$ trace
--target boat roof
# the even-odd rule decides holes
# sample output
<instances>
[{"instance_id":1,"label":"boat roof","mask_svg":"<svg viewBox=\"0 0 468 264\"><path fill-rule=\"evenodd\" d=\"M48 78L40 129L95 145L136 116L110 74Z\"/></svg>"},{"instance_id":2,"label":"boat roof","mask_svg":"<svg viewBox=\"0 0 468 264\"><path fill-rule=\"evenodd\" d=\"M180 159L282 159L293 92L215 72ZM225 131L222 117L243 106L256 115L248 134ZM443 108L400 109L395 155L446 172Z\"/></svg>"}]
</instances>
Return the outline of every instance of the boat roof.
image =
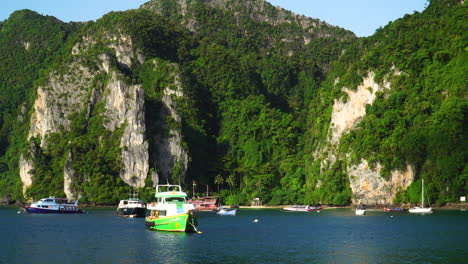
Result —
<instances>
[{"instance_id":1,"label":"boat roof","mask_svg":"<svg viewBox=\"0 0 468 264\"><path fill-rule=\"evenodd\" d=\"M156 192L155 196L156 198L165 197L187 197L187 195L186 193L182 191L182 189L180 185L174 185L167 184L163 185L157 185L156 188Z\"/></svg>"},{"instance_id":2,"label":"boat roof","mask_svg":"<svg viewBox=\"0 0 468 264\"><path fill-rule=\"evenodd\" d=\"M144 202L144 200L142 199L134 198L131 198L127 199L123 199L119 201L131 201Z\"/></svg>"},{"instance_id":3,"label":"boat roof","mask_svg":"<svg viewBox=\"0 0 468 264\"><path fill-rule=\"evenodd\" d=\"M50 196L50 197L39 199L42 200L50 199L59 200L68 200L65 198L57 198L53 196Z\"/></svg>"},{"instance_id":4,"label":"boat roof","mask_svg":"<svg viewBox=\"0 0 468 264\"><path fill-rule=\"evenodd\" d=\"M162 184L164 185L157 185L156 188L156 192L162 192L175 191L182 192L182 189L180 185Z\"/></svg>"},{"instance_id":5,"label":"boat roof","mask_svg":"<svg viewBox=\"0 0 468 264\"><path fill-rule=\"evenodd\" d=\"M166 197L185 197L183 198L187 197L187 194L184 192L177 192L173 191L175 192L160 192L155 194L156 199L157 198Z\"/></svg>"}]
</instances>

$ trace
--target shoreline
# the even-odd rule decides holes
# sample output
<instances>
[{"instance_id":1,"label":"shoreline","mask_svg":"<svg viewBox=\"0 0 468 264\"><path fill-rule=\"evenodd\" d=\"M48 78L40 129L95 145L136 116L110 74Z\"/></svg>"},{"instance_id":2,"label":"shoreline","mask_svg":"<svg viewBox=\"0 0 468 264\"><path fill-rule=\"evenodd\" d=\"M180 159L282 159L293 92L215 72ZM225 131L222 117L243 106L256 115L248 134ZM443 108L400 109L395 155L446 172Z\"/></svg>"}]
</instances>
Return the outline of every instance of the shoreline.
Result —
<instances>
[{"instance_id":1,"label":"shoreline","mask_svg":"<svg viewBox=\"0 0 468 264\"><path fill-rule=\"evenodd\" d=\"M456 209L468 209L468 203L448 203L442 206L432 206L433 209L449 209L447 210ZM277 205L271 206L267 205L263 205L261 206L239 206L239 208L248 209L282 209L282 208L291 206L293 205ZM334 206L322 205L324 210L327 209L353 209L357 207L359 205L338 206ZM382 209L382 211L384 207L395 207L397 206L387 205L368 205L367 204L366 209L371 210L377 210ZM401 208L409 208L413 207L413 205L402 205Z\"/></svg>"},{"instance_id":2,"label":"shoreline","mask_svg":"<svg viewBox=\"0 0 468 264\"><path fill-rule=\"evenodd\" d=\"M433 209L468 209L468 203L448 203L442 206L432 206ZM281 209L285 207L294 206L292 205L263 205L251 206L243 205L238 208L245 209ZM119 204L111 205L102 205L84 204L80 204L79 207L84 208L117 208ZM323 209L354 209L359 205L338 206L334 206L322 205ZM385 207L396 207L398 206L386 205L365 205L366 209L370 210L377 209L375 210L382 209ZM0 203L0 206L12 206L21 207L26 206L26 204L20 203L14 203L10 204L4 203ZM402 205L397 207L404 208L410 208L414 206L407 204L409 205Z\"/></svg>"}]
</instances>

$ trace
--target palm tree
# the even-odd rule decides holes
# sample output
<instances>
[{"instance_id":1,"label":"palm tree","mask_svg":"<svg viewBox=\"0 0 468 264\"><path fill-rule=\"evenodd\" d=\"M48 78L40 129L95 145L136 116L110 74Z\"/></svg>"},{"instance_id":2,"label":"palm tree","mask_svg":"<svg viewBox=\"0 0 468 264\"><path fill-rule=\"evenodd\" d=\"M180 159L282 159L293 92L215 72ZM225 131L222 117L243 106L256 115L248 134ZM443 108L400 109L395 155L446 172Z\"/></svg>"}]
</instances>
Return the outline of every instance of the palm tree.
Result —
<instances>
[{"instance_id":1,"label":"palm tree","mask_svg":"<svg viewBox=\"0 0 468 264\"><path fill-rule=\"evenodd\" d=\"M232 187L236 186L235 185L235 178L234 174L230 174L226 180L226 182L229 186L230 187L230 191L232 191Z\"/></svg>"},{"instance_id":2,"label":"palm tree","mask_svg":"<svg viewBox=\"0 0 468 264\"><path fill-rule=\"evenodd\" d=\"M219 174L215 176L214 183L218 185L218 196L220 192L219 188L219 185L224 183L224 180L220 174Z\"/></svg>"}]
</instances>

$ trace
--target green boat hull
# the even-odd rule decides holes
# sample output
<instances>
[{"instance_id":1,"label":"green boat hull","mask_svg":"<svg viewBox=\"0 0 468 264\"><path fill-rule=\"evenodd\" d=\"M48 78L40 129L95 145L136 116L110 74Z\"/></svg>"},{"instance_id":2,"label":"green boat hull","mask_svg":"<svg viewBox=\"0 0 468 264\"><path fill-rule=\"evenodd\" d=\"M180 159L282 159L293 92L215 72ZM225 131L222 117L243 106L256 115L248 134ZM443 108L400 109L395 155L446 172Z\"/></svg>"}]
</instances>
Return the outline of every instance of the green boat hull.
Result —
<instances>
[{"instance_id":1,"label":"green boat hull","mask_svg":"<svg viewBox=\"0 0 468 264\"><path fill-rule=\"evenodd\" d=\"M183 213L185 214L180 214L172 216L153 218L147 217L145 220L145 225L149 227L149 229L154 230L162 231L177 232L197 232L196 228L197 222L193 214L191 213Z\"/></svg>"}]
</instances>

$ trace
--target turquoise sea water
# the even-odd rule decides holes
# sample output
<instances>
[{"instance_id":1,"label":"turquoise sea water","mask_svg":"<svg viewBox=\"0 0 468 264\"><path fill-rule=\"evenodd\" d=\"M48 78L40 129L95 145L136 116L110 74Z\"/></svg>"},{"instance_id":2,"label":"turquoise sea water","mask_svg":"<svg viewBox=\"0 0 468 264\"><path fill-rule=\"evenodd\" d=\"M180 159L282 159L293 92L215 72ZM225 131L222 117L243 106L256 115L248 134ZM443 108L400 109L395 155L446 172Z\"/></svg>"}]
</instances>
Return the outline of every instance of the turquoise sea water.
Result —
<instances>
[{"instance_id":1,"label":"turquoise sea water","mask_svg":"<svg viewBox=\"0 0 468 264\"><path fill-rule=\"evenodd\" d=\"M468 211L450 210L437 210L432 215L411 215L407 213L385 213L381 211L368 211L366 216L356 216L352 209L334 209L317 212L285 212L280 209L240 209L237 216L219 216L213 213L199 213L199 228L202 234L169 233L146 230L143 219L130 219L117 217L114 209L86 209L88 213L81 215L38 215L18 214L18 207L0 207L0 263L181 263L448 263L468 263ZM256 223L251 221L258 219Z\"/></svg>"}]
</instances>

